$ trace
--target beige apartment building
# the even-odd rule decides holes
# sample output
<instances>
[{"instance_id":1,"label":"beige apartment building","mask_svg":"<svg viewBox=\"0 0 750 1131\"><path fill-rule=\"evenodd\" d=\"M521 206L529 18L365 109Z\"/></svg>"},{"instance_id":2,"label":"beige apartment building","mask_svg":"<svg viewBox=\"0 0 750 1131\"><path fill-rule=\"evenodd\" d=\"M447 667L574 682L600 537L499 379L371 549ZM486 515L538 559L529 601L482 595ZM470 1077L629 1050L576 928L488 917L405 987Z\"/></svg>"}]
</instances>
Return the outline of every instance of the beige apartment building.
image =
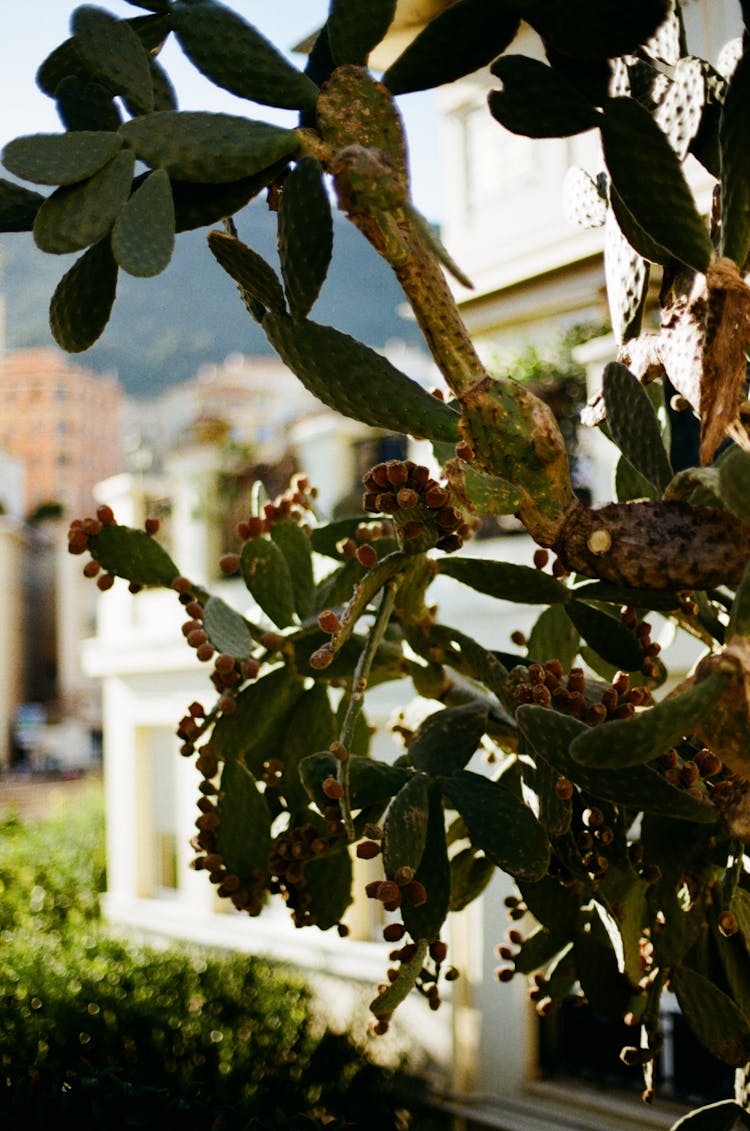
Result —
<instances>
[{"instance_id":1,"label":"beige apartment building","mask_svg":"<svg viewBox=\"0 0 750 1131\"><path fill-rule=\"evenodd\" d=\"M125 396L123 388L114 376L97 374L73 362L60 351L50 347L11 351L0 362L0 450L24 463L26 484L25 509L27 514L33 513L40 505L55 501L63 504L67 516L72 517L91 510L93 503L92 490L95 483L122 470L124 463L122 418Z\"/></svg>"}]
</instances>

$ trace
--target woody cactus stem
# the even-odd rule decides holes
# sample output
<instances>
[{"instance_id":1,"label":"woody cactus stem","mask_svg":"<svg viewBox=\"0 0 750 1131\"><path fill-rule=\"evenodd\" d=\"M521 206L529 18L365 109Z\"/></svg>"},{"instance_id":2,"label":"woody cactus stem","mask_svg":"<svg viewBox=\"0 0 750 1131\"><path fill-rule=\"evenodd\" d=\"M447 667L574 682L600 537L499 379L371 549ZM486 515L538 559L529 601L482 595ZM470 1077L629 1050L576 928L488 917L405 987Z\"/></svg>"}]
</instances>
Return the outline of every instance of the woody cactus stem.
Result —
<instances>
[{"instance_id":1,"label":"woody cactus stem","mask_svg":"<svg viewBox=\"0 0 750 1131\"><path fill-rule=\"evenodd\" d=\"M408 299L431 352L446 381L463 408L461 430L477 464L492 475L506 479L519 489L523 499L518 513L532 537L540 544L551 545L561 530L568 510L575 503L563 438L550 409L540 399L508 378L491 378L478 357L432 247L426 241L420 225L415 222L404 191L386 158L370 149L352 145L337 154L332 167L340 206L375 248L390 263Z\"/></svg>"}]
</instances>

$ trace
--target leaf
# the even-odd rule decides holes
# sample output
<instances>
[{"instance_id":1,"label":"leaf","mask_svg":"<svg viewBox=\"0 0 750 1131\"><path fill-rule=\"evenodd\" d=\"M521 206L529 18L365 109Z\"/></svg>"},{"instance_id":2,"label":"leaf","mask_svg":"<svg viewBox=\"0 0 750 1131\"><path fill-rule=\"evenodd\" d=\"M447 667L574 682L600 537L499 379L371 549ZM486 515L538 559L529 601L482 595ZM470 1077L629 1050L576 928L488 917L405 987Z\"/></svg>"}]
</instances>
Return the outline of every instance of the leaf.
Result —
<instances>
[{"instance_id":1,"label":"leaf","mask_svg":"<svg viewBox=\"0 0 750 1131\"><path fill-rule=\"evenodd\" d=\"M255 601L277 627L282 628L293 624L295 615L294 592L291 574L282 550L274 542L261 535L244 542L241 553L241 568L244 581Z\"/></svg>"},{"instance_id":2,"label":"leaf","mask_svg":"<svg viewBox=\"0 0 750 1131\"><path fill-rule=\"evenodd\" d=\"M179 0L172 6L171 20L177 38L185 54L197 69L215 84L237 96L265 105L288 109L314 110L319 89L310 78L299 71L253 26L225 5L208 0L184 2Z\"/></svg>"},{"instance_id":3,"label":"leaf","mask_svg":"<svg viewBox=\"0 0 750 1131\"><path fill-rule=\"evenodd\" d=\"M83 79L76 75L69 75L60 82L55 91L58 113L66 130L117 131L122 121L111 92L99 82Z\"/></svg>"},{"instance_id":4,"label":"leaf","mask_svg":"<svg viewBox=\"0 0 750 1131\"><path fill-rule=\"evenodd\" d=\"M598 0L593 4L588 0L519 0L516 6L525 20L549 43L557 49L576 58L609 58L632 53L658 29L670 10L671 0L630 0L625 6L618 0Z\"/></svg>"},{"instance_id":5,"label":"leaf","mask_svg":"<svg viewBox=\"0 0 750 1131\"><path fill-rule=\"evenodd\" d=\"M619 501L628 501L648 499L655 500L661 497L660 491L646 480L623 455L618 461L615 472L615 493Z\"/></svg>"},{"instance_id":6,"label":"leaf","mask_svg":"<svg viewBox=\"0 0 750 1131\"><path fill-rule=\"evenodd\" d=\"M160 543L144 531L116 524L103 525L99 534L90 535L88 545L92 555L106 571L124 579L148 586L170 587L172 582L179 575L179 570Z\"/></svg>"},{"instance_id":7,"label":"leaf","mask_svg":"<svg viewBox=\"0 0 750 1131\"><path fill-rule=\"evenodd\" d=\"M255 643L249 624L243 616L220 598L211 595L205 603L202 626L214 648L220 653L226 653L238 659L246 659L252 654Z\"/></svg>"},{"instance_id":8,"label":"leaf","mask_svg":"<svg viewBox=\"0 0 750 1131\"><path fill-rule=\"evenodd\" d=\"M570 598L570 592L564 584L552 576L532 567L483 559L452 556L439 559L438 568L441 575L448 576L482 593L504 600L526 604L550 604L564 602Z\"/></svg>"},{"instance_id":9,"label":"leaf","mask_svg":"<svg viewBox=\"0 0 750 1131\"><path fill-rule=\"evenodd\" d=\"M276 273L263 257L234 236L222 231L211 231L208 236L208 246L217 261L236 282L244 301L246 297L253 303L258 304L257 318L261 319L267 308L283 315L286 309L283 289Z\"/></svg>"},{"instance_id":10,"label":"leaf","mask_svg":"<svg viewBox=\"0 0 750 1131\"><path fill-rule=\"evenodd\" d=\"M327 687L323 684L316 684L300 697L290 716L284 743L277 755L283 763L283 773L280 790L291 813L300 813L308 806L308 795L300 776L300 762L313 752L327 749L336 736L335 718L329 702Z\"/></svg>"},{"instance_id":11,"label":"leaf","mask_svg":"<svg viewBox=\"0 0 750 1131\"><path fill-rule=\"evenodd\" d=\"M750 1059L750 1027L740 1011L731 999L706 977L683 965L673 970L670 976L671 987L676 995L681 1009L692 1032L708 1051L719 1060L735 1067L743 1067Z\"/></svg>"},{"instance_id":12,"label":"leaf","mask_svg":"<svg viewBox=\"0 0 750 1131\"><path fill-rule=\"evenodd\" d=\"M605 282L613 332L618 343L623 343L638 335L640 331L643 311L646 299L650 270L648 265L626 240L611 208L605 220Z\"/></svg>"},{"instance_id":13,"label":"leaf","mask_svg":"<svg viewBox=\"0 0 750 1131\"><path fill-rule=\"evenodd\" d=\"M216 847L229 873L238 876L242 886L252 890L258 887L258 872L267 873L271 841L270 829L271 815L264 795L260 791L254 778L239 761L231 760L223 764L217 810L220 820L216 833Z\"/></svg>"},{"instance_id":14,"label":"leaf","mask_svg":"<svg viewBox=\"0 0 750 1131\"><path fill-rule=\"evenodd\" d=\"M0 177L0 232L11 232L30 231L39 208L45 199L42 195Z\"/></svg>"},{"instance_id":15,"label":"leaf","mask_svg":"<svg viewBox=\"0 0 750 1131\"><path fill-rule=\"evenodd\" d=\"M372 49L383 40L395 14L397 0L332 0L327 23L328 36L331 52L337 65L350 64L365 66Z\"/></svg>"},{"instance_id":16,"label":"leaf","mask_svg":"<svg viewBox=\"0 0 750 1131\"><path fill-rule=\"evenodd\" d=\"M733 260L740 268L744 266L750 246L750 163L745 140L748 126L748 100L750 96L750 55L744 52L731 78L722 109L719 131L721 161L721 254Z\"/></svg>"},{"instance_id":17,"label":"leaf","mask_svg":"<svg viewBox=\"0 0 750 1131\"><path fill-rule=\"evenodd\" d=\"M426 774L416 773L406 782L392 800L387 811L383 828L383 860L386 874L392 881L401 868L418 869L426 843L429 800L429 779Z\"/></svg>"},{"instance_id":18,"label":"leaf","mask_svg":"<svg viewBox=\"0 0 750 1131\"><path fill-rule=\"evenodd\" d=\"M311 541L297 522L287 519L274 524L271 530L271 539L282 550L291 578L295 609L301 621L313 615L314 609L315 586L313 574Z\"/></svg>"},{"instance_id":19,"label":"leaf","mask_svg":"<svg viewBox=\"0 0 750 1131\"><path fill-rule=\"evenodd\" d=\"M461 911L477 898L486 888L493 876L496 866L486 855L478 854L474 848L464 848L450 859L450 896L449 911L454 912Z\"/></svg>"},{"instance_id":20,"label":"leaf","mask_svg":"<svg viewBox=\"0 0 750 1131\"><path fill-rule=\"evenodd\" d=\"M633 100L626 98L608 99L601 125L602 142L606 164L615 187L629 211L649 236L682 262L700 272L705 272L712 258L711 241L683 174L679 160L648 111Z\"/></svg>"},{"instance_id":21,"label":"leaf","mask_svg":"<svg viewBox=\"0 0 750 1131\"><path fill-rule=\"evenodd\" d=\"M304 890L310 901L308 909L313 918L315 926L320 930L325 931L339 924L352 900L352 865L349 853L344 849L322 859L306 862L304 872Z\"/></svg>"},{"instance_id":22,"label":"leaf","mask_svg":"<svg viewBox=\"0 0 750 1131\"><path fill-rule=\"evenodd\" d=\"M628 719L616 719L587 730L572 741L569 752L576 762L591 768L616 769L640 765L658 757L684 737L693 733L703 717L715 704L724 685L724 679L719 674L710 676L678 696L666 699L655 706Z\"/></svg>"},{"instance_id":23,"label":"leaf","mask_svg":"<svg viewBox=\"0 0 750 1131\"><path fill-rule=\"evenodd\" d=\"M271 671L243 689L236 698L236 710L231 714L221 716L213 727L211 741L219 758L226 761L241 760L255 777L260 777L265 761L278 756L288 730L293 711L304 689L303 683L293 672L282 666Z\"/></svg>"},{"instance_id":24,"label":"leaf","mask_svg":"<svg viewBox=\"0 0 750 1131\"><path fill-rule=\"evenodd\" d=\"M523 705L518 708L517 719L519 727L538 755L555 767L560 773L574 781L581 789L595 797L638 811L659 814L677 819L708 823L717 821L718 812L712 805L698 800L671 785L655 771L644 765L621 769L594 769L574 760L567 748L582 734L595 733L582 722L553 710L533 705Z\"/></svg>"},{"instance_id":25,"label":"leaf","mask_svg":"<svg viewBox=\"0 0 750 1131\"><path fill-rule=\"evenodd\" d=\"M134 165L134 153L126 150L118 153L101 169L86 181L59 188L48 197L40 207L35 220L33 231L35 243L42 250L49 253L60 254L81 250L103 239L107 236L129 196Z\"/></svg>"},{"instance_id":26,"label":"leaf","mask_svg":"<svg viewBox=\"0 0 750 1131\"><path fill-rule=\"evenodd\" d=\"M434 776L449 774L464 768L475 752L488 725L488 708L485 702L471 702L464 705L441 709L428 716L418 728L409 746L408 755L414 767Z\"/></svg>"},{"instance_id":27,"label":"leaf","mask_svg":"<svg viewBox=\"0 0 750 1131\"><path fill-rule=\"evenodd\" d=\"M330 205L319 162L311 157L299 161L285 182L278 214L278 238L281 266L289 307L293 318L304 319L309 313L317 298L326 276L331 259L333 246L333 224Z\"/></svg>"},{"instance_id":28,"label":"leaf","mask_svg":"<svg viewBox=\"0 0 750 1131\"><path fill-rule=\"evenodd\" d=\"M416 945L416 951L407 963L402 963L399 969L398 977L385 988L370 1004L370 1011L377 1017L389 1017L401 1002L403 1002L416 983L420 975L428 949L428 940L419 940Z\"/></svg>"},{"instance_id":29,"label":"leaf","mask_svg":"<svg viewBox=\"0 0 750 1131\"><path fill-rule=\"evenodd\" d=\"M7 144L2 153L3 164L12 173L22 179L37 183L62 186L86 180L109 162L122 147L123 139L120 134L109 131L74 131L62 134L36 134L17 138Z\"/></svg>"},{"instance_id":30,"label":"leaf","mask_svg":"<svg viewBox=\"0 0 750 1131\"><path fill-rule=\"evenodd\" d=\"M81 352L89 348L98 338L108 322L116 294L118 267L112 255L109 240L105 239L87 250L61 279L52 297L50 305L50 326L56 342L62 349L72 353Z\"/></svg>"},{"instance_id":31,"label":"leaf","mask_svg":"<svg viewBox=\"0 0 750 1131\"><path fill-rule=\"evenodd\" d=\"M286 168L286 161L282 160L253 175L220 185L188 182L172 179L171 185L175 211L176 231L180 232L213 224L238 211L261 191L279 174Z\"/></svg>"},{"instance_id":32,"label":"leaf","mask_svg":"<svg viewBox=\"0 0 750 1131\"><path fill-rule=\"evenodd\" d=\"M174 178L191 182L222 184L248 177L293 154L298 147L297 131L222 113L175 111L154 112L123 124L117 136L126 140L134 149L139 159L154 168L163 168Z\"/></svg>"},{"instance_id":33,"label":"leaf","mask_svg":"<svg viewBox=\"0 0 750 1131\"><path fill-rule=\"evenodd\" d=\"M719 492L722 502L743 521L750 521L750 453L738 447L734 447L724 455L718 465L719 475Z\"/></svg>"},{"instance_id":34,"label":"leaf","mask_svg":"<svg viewBox=\"0 0 750 1131\"><path fill-rule=\"evenodd\" d=\"M625 626L619 618L578 600L574 600L565 606L566 612L577 631L603 660L621 670L631 672L640 670L644 662L644 652L635 634Z\"/></svg>"},{"instance_id":35,"label":"leaf","mask_svg":"<svg viewBox=\"0 0 750 1131\"><path fill-rule=\"evenodd\" d=\"M318 400L342 414L370 425L399 433L408 426L412 435L455 442L458 438L458 415L444 403L438 400L373 350L340 331L310 321L296 322L287 316L269 313L263 318L262 325L271 344L284 362Z\"/></svg>"},{"instance_id":36,"label":"leaf","mask_svg":"<svg viewBox=\"0 0 750 1131\"><path fill-rule=\"evenodd\" d=\"M366 757L350 756L350 790L353 807L360 809L387 804L391 799L413 776L411 771ZM330 776L336 776L337 762L333 756L325 752L317 752L306 757L299 763L300 777L310 798L323 811L331 802L321 790L322 783Z\"/></svg>"},{"instance_id":37,"label":"leaf","mask_svg":"<svg viewBox=\"0 0 750 1131\"><path fill-rule=\"evenodd\" d=\"M520 879L539 879L546 873L549 862L550 849L546 833L530 809L505 786L469 771L462 770L452 775L440 779L440 788L460 814L467 826L472 843L479 848L503 870Z\"/></svg>"},{"instance_id":38,"label":"leaf","mask_svg":"<svg viewBox=\"0 0 750 1131\"><path fill-rule=\"evenodd\" d=\"M532 629L527 642L527 651L529 660L544 663L552 659L558 659L565 671L572 667L580 647L580 638L562 605L553 605L541 613Z\"/></svg>"},{"instance_id":39,"label":"leaf","mask_svg":"<svg viewBox=\"0 0 750 1131\"><path fill-rule=\"evenodd\" d=\"M92 72L116 94L120 95L141 114L147 114L153 110L153 92L148 54L139 37L127 21L118 19L105 10L92 5L82 5L74 10L71 23L79 53Z\"/></svg>"},{"instance_id":40,"label":"leaf","mask_svg":"<svg viewBox=\"0 0 750 1131\"><path fill-rule=\"evenodd\" d=\"M724 1100L694 1110L679 1119L672 1126L670 1131L732 1131L743 1112L742 1108L732 1100Z\"/></svg>"},{"instance_id":41,"label":"leaf","mask_svg":"<svg viewBox=\"0 0 750 1131\"><path fill-rule=\"evenodd\" d=\"M149 277L157 275L167 267L171 259L175 241L175 215L169 176L162 170L156 170L150 174L131 196L115 221L112 237L112 247L113 253L120 266L131 275L138 277Z\"/></svg>"},{"instance_id":42,"label":"leaf","mask_svg":"<svg viewBox=\"0 0 750 1131\"><path fill-rule=\"evenodd\" d=\"M607 424L615 443L632 466L653 486L661 493L671 481L674 473L664 448L658 421L648 396L640 382L623 364L612 362L605 367L603 378L603 393L607 415Z\"/></svg>"},{"instance_id":43,"label":"leaf","mask_svg":"<svg viewBox=\"0 0 750 1131\"><path fill-rule=\"evenodd\" d=\"M516 6L503 0L459 0L431 20L383 74L383 83L396 95L427 89L445 84L472 73L487 65L512 42L521 23Z\"/></svg>"},{"instance_id":44,"label":"leaf","mask_svg":"<svg viewBox=\"0 0 750 1131\"><path fill-rule=\"evenodd\" d=\"M503 55L492 64L490 72L503 83L501 91L491 91L487 97L491 115L507 129L515 133L535 138L564 137L584 132L597 126L601 115L559 70L524 55Z\"/></svg>"},{"instance_id":45,"label":"leaf","mask_svg":"<svg viewBox=\"0 0 750 1131\"><path fill-rule=\"evenodd\" d=\"M438 938L450 908L451 886L451 873L447 850L444 812L440 791L433 785L430 789L426 840L414 880L423 886L427 894L426 901L416 906L411 901L408 885L401 906L401 913L404 924L414 942L420 939L432 940Z\"/></svg>"}]
</instances>

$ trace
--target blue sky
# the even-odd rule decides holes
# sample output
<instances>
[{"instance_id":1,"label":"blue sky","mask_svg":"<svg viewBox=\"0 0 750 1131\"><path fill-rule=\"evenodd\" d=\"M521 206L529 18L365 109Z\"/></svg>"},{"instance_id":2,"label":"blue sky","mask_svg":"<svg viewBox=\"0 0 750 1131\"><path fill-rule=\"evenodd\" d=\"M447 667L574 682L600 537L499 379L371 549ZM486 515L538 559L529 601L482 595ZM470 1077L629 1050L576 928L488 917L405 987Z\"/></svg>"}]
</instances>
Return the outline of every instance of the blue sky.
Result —
<instances>
[{"instance_id":1,"label":"blue sky","mask_svg":"<svg viewBox=\"0 0 750 1131\"><path fill-rule=\"evenodd\" d=\"M69 18L76 5L68 0L4 0L0 6L0 146L19 134L58 131L61 127L53 102L36 88L34 77L38 65L47 54L69 35ZM431 220L439 220L441 204L437 157L437 130L433 93L409 95L400 101L410 141L415 202ZM320 25L327 10L327 0L225 0L278 46L286 50ZM179 50L169 45L162 56L177 91L182 109L223 110L271 120L275 112L234 98L212 86L181 57ZM117 15L146 15L144 11L121 0L102 0L100 5Z\"/></svg>"}]
</instances>

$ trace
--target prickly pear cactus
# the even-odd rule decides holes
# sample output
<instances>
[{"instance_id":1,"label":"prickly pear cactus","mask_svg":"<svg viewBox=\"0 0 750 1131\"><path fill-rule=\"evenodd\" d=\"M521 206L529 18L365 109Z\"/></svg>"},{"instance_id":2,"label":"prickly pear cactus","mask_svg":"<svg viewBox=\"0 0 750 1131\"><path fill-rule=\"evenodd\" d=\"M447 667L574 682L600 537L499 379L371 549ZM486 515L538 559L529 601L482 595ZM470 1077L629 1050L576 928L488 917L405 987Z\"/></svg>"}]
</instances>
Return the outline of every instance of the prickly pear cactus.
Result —
<instances>
[{"instance_id":1,"label":"prickly pear cactus","mask_svg":"<svg viewBox=\"0 0 750 1131\"><path fill-rule=\"evenodd\" d=\"M516 883L497 979L531 978L530 998L541 1016L580 999L639 1033L621 1055L653 1097L661 996L671 990L696 1037L714 1057L739 1069L736 1095L677 1124L730 1127L748 1112L744 1070L750 1058L750 880L750 531L746 367L750 347L748 61L739 39L715 66L688 53L677 0L459 1L432 18L379 79L368 64L397 12L393 1L333 0L303 73L240 14L215 0L136 3L152 15L125 20L87 4L74 11L70 38L40 66L38 84L58 105L65 132L15 139L2 159L12 176L51 189L47 196L8 180L0 183L0 228L31 231L42 250L83 252L52 295L50 324L63 349L86 350L106 328L120 270L146 277L167 267L179 231L214 224L208 247L281 358L319 400L345 416L434 443L433 466L392 459L365 472L360 515L326 524L305 478L242 518L221 570L247 588L253 612L243 615L184 576L159 544L155 520L139 531L119 525L108 507L71 525L69 546L102 591L123 579L134 594L153 585L173 590L186 645L207 668L207 697L190 704L176 731L201 776L193 859L222 897L253 917L281 896L297 926L346 931L351 900L370 898L386 912L391 964L371 1003L374 1032L384 1033L397 1006L414 990L435 1010L457 969L447 964L451 918L484 892L497 868ZM469 282L410 201L408 155L396 96L453 82L489 66L488 112L500 127L538 139L597 131L604 168L569 172L565 184L570 219L602 230L606 282L618 350L584 419L604 428L621 453L612 503L589 509L573 492L564 440L549 407L510 375L488 373L473 346L443 272ZM310 318L332 257L332 200L392 267L446 384L434 397L372 349ZM534 628L488 649L442 619L429 591L435 579L473 589L490 613L496 599L540 608ZM180 111L157 57L170 36L207 79L250 103L247 115ZM391 760L370 756L367 687L404 679L432 710L417 726L397 725ZM538 547L529 566L460 553L486 516L515 514ZM277 229L280 272L241 240L231 214L266 190ZM691 673L667 672L656 618L700 642L705 652ZM679 407L700 418L701 442L692 468L677 464L666 417ZM690 157L713 179L714 205L707 219L682 166ZM653 267L662 273L660 329L643 332ZM533 59L512 51L521 20L540 40ZM264 105L299 111L298 128L262 120ZM353 856L369 862L367 886L354 879Z\"/></svg>"}]
</instances>

